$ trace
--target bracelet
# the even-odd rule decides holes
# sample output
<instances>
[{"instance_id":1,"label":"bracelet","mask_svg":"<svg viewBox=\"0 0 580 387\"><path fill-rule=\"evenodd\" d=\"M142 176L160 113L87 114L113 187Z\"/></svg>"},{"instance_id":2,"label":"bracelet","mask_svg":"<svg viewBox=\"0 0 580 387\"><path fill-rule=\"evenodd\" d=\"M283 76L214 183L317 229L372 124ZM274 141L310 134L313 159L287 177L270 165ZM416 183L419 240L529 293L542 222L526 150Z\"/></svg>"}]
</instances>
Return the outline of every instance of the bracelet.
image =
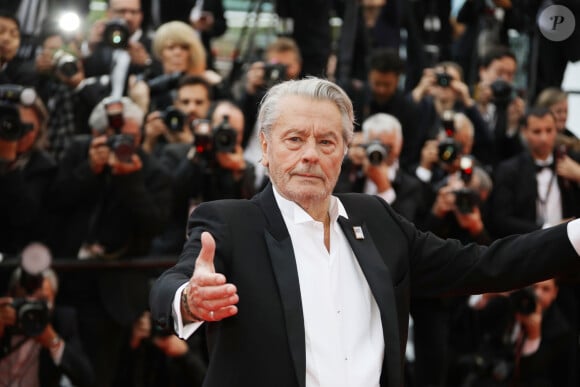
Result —
<instances>
[{"instance_id":1,"label":"bracelet","mask_svg":"<svg viewBox=\"0 0 580 387\"><path fill-rule=\"evenodd\" d=\"M181 300L183 307L191 322L199 322L203 321L203 320L194 315L192 311L191 311L188 303L187 296L189 289L189 283L182 291L181 296Z\"/></svg>"}]
</instances>

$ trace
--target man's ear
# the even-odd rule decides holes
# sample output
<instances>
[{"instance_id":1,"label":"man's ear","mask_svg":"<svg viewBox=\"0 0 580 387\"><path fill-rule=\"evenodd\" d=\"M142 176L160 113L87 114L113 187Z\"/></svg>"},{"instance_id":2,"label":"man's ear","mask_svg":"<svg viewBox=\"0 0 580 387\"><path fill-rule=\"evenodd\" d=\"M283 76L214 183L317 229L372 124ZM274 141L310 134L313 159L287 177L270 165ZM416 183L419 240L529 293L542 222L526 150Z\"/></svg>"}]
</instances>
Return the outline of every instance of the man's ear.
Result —
<instances>
[{"instance_id":1,"label":"man's ear","mask_svg":"<svg viewBox=\"0 0 580 387\"><path fill-rule=\"evenodd\" d=\"M262 156L260 161L261 163L264 167L268 167L268 159L267 154L268 146L268 142L264 133L265 132L260 131L260 141L262 152Z\"/></svg>"}]
</instances>

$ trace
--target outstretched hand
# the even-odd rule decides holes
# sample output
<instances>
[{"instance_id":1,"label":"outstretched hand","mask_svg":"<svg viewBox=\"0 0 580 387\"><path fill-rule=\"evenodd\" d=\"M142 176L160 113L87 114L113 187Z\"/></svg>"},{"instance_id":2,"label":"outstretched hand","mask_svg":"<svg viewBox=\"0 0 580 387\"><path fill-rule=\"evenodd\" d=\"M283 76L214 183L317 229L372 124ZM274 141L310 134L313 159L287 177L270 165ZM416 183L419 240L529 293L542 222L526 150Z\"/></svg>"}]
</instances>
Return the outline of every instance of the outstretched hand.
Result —
<instances>
[{"instance_id":1,"label":"outstretched hand","mask_svg":"<svg viewBox=\"0 0 580 387\"><path fill-rule=\"evenodd\" d=\"M215 272L214 258L216 245L212 235L208 232L203 232L201 236L201 243L202 247L197 258L193 274L188 284L183 290L186 294L187 303L192 318L207 321L218 321L237 314L238 310L236 305L239 299L235 285L226 282L226 278L223 274Z\"/></svg>"}]
</instances>

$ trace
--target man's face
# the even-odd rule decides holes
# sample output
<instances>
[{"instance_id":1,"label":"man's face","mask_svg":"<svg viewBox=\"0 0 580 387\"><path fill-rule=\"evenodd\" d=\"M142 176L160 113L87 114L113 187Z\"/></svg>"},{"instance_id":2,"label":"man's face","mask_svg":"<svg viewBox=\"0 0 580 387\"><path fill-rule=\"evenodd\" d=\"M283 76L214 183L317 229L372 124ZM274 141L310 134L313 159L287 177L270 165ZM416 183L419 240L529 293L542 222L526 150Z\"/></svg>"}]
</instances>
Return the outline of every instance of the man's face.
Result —
<instances>
[{"instance_id":1,"label":"man's face","mask_svg":"<svg viewBox=\"0 0 580 387\"><path fill-rule=\"evenodd\" d=\"M508 56L507 56L492 61L487 68L480 68L480 77L482 82L489 85L499 78L511 84L513 84L517 67L517 65L514 59Z\"/></svg>"},{"instance_id":2,"label":"man's face","mask_svg":"<svg viewBox=\"0 0 580 387\"><path fill-rule=\"evenodd\" d=\"M123 19L127 22L130 33L132 34L141 27L143 16L141 9L141 4L140 0L110 0L110 6L108 12L109 18L119 18Z\"/></svg>"},{"instance_id":3,"label":"man's face","mask_svg":"<svg viewBox=\"0 0 580 387\"><path fill-rule=\"evenodd\" d=\"M545 281L537 283L533 285L534 290L537 300L538 304L541 306L542 310L546 310L553 302L556 298L558 293L558 288L554 279L550 279Z\"/></svg>"},{"instance_id":4,"label":"man's face","mask_svg":"<svg viewBox=\"0 0 580 387\"><path fill-rule=\"evenodd\" d=\"M389 150L387 157L384 161L387 165L392 165L394 161L398 159L401 150L402 144L401 138L393 131L389 133L385 132L379 132L371 130L368 135L368 142L377 141L379 142Z\"/></svg>"},{"instance_id":5,"label":"man's face","mask_svg":"<svg viewBox=\"0 0 580 387\"><path fill-rule=\"evenodd\" d=\"M278 103L279 115L272 128L269 139L262 132L260 136L262 147L262 164L268 168L272 182L282 196L298 204L307 211L326 205L338 178L346 144L343 138L342 120L339 110L332 102L316 100L299 96L285 96Z\"/></svg>"},{"instance_id":6,"label":"man's face","mask_svg":"<svg viewBox=\"0 0 580 387\"><path fill-rule=\"evenodd\" d=\"M15 57L17 52L20 45L20 32L17 25L13 20L6 18L0 17L0 64L10 61Z\"/></svg>"},{"instance_id":7,"label":"man's face","mask_svg":"<svg viewBox=\"0 0 580 387\"><path fill-rule=\"evenodd\" d=\"M175 107L187 115L189 123L195 119L202 119L207 117L210 105L210 99L206 88L201 85L187 85L178 89L177 93L177 97L174 103Z\"/></svg>"},{"instance_id":8,"label":"man's face","mask_svg":"<svg viewBox=\"0 0 580 387\"><path fill-rule=\"evenodd\" d=\"M373 96L374 100L379 103L386 103L392 98L395 93L397 89L399 78L398 74L394 72L382 72L375 70L371 70L368 77L369 85L371 89Z\"/></svg>"},{"instance_id":9,"label":"man's face","mask_svg":"<svg viewBox=\"0 0 580 387\"><path fill-rule=\"evenodd\" d=\"M283 51L281 52L272 52L268 53L266 58L268 63L277 64L281 64L286 65L287 79L298 79L301 69L301 63L298 57L295 52L289 51Z\"/></svg>"},{"instance_id":10,"label":"man's face","mask_svg":"<svg viewBox=\"0 0 580 387\"><path fill-rule=\"evenodd\" d=\"M527 123L522 132L532 156L537 159L544 160L551 154L554 148L557 132L555 121L551 114L546 114L545 116L541 117L532 116L528 117Z\"/></svg>"}]
</instances>

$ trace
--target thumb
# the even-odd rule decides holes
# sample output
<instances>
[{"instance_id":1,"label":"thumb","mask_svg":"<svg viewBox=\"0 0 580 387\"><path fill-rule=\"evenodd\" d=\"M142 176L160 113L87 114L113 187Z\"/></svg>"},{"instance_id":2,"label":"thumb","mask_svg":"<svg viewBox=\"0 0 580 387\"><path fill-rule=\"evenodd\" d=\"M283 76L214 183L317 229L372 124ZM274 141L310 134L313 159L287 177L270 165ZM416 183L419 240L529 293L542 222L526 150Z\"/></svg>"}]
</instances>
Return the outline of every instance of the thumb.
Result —
<instances>
[{"instance_id":1,"label":"thumb","mask_svg":"<svg viewBox=\"0 0 580 387\"><path fill-rule=\"evenodd\" d=\"M198 256L196 263L196 271L200 268L205 268L206 271L213 273L215 273L214 259L215 251L215 241L212 235L208 232L203 232L201 235L201 249Z\"/></svg>"}]
</instances>

